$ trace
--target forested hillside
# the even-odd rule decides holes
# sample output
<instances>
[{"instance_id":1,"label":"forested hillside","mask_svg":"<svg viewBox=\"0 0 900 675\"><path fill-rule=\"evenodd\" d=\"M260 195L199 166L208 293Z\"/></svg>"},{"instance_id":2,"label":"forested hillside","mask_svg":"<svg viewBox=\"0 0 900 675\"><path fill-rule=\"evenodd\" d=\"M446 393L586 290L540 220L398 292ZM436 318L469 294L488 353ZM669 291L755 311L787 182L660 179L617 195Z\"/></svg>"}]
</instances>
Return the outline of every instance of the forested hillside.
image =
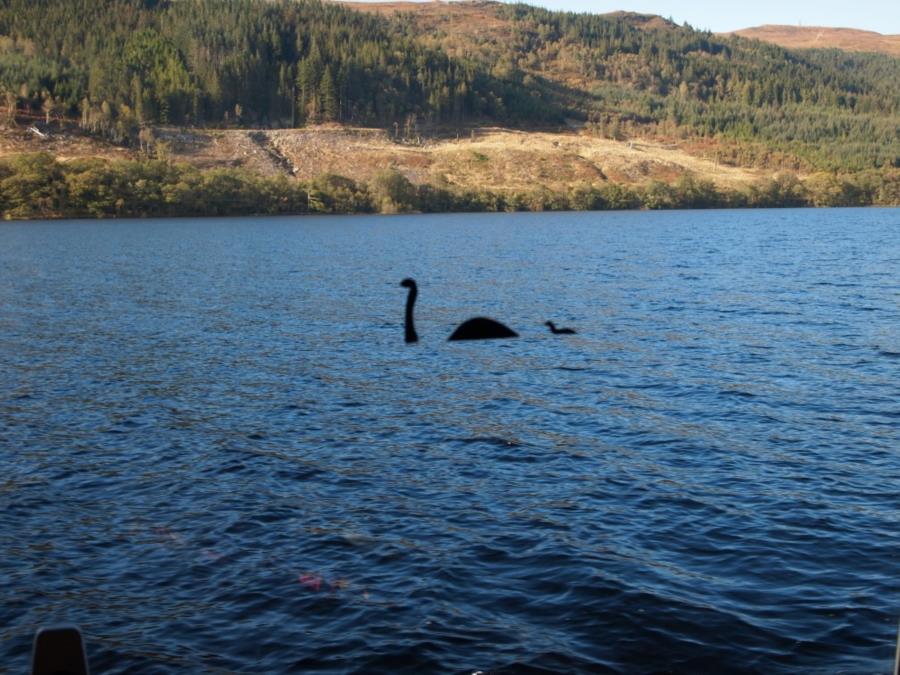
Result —
<instances>
[{"instance_id":1,"label":"forested hillside","mask_svg":"<svg viewBox=\"0 0 900 675\"><path fill-rule=\"evenodd\" d=\"M554 12L526 5L482 5L480 10L496 19L486 30L467 30L472 21L454 21L452 9L437 9L425 2L393 15L409 34L436 35L431 42L451 52L463 49L473 58L492 67L494 75L523 72L525 84L552 83L572 114L583 115L604 136L620 138L650 134L674 137L697 136L727 139L745 144L762 142L767 148L800 156L812 167L833 170L900 165L900 60L881 54L851 54L837 50L790 51L771 44L729 36L720 36L667 22L658 17L625 13L598 15Z\"/></svg>"},{"instance_id":2,"label":"forested hillside","mask_svg":"<svg viewBox=\"0 0 900 675\"><path fill-rule=\"evenodd\" d=\"M629 14L599 15L553 12L524 5L473 3L408 5L408 11L377 12L377 7L352 8L311 0L7 0L0 5L0 100L6 119L69 117L86 129L126 145L142 143L141 130L156 124L283 128L328 121L395 130L425 123L435 129L487 124L533 128L561 125L566 118L584 123L588 131L605 138L714 139L724 162L749 166L762 155L788 157L799 169L845 171L900 166L900 60L888 56L819 50L789 51L774 45L677 26L656 17Z\"/></svg>"},{"instance_id":3,"label":"forested hillside","mask_svg":"<svg viewBox=\"0 0 900 675\"><path fill-rule=\"evenodd\" d=\"M146 123L294 126L310 121L333 121L385 126L404 121L411 114L455 125L487 118L501 123L557 121L560 113L551 106L540 105L514 82L493 76L472 62L452 58L403 34L387 21L333 4L313 1L191 0L176 2L129 0L8 0L0 10L0 83L7 103L34 110L60 111L82 117L86 126L124 138Z\"/></svg>"}]
</instances>

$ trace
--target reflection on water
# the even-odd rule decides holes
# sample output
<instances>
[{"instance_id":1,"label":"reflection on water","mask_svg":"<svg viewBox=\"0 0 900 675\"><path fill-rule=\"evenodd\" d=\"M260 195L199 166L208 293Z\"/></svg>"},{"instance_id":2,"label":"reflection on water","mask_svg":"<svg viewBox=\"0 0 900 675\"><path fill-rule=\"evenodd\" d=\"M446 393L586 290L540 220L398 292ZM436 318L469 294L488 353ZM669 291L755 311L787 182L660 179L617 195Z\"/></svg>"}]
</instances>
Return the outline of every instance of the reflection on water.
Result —
<instances>
[{"instance_id":1,"label":"reflection on water","mask_svg":"<svg viewBox=\"0 0 900 675\"><path fill-rule=\"evenodd\" d=\"M0 229L0 540L2 661L23 670L36 626L73 621L83 626L97 672L271 671L446 672L889 672L896 626L900 540L900 413L897 408L900 343L900 211L868 210L493 215L1 224ZM522 336L515 340L449 344L445 338L463 318L497 316ZM403 343L404 276L418 280L417 345ZM577 329L578 335L553 337L546 320Z\"/></svg>"}]
</instances>

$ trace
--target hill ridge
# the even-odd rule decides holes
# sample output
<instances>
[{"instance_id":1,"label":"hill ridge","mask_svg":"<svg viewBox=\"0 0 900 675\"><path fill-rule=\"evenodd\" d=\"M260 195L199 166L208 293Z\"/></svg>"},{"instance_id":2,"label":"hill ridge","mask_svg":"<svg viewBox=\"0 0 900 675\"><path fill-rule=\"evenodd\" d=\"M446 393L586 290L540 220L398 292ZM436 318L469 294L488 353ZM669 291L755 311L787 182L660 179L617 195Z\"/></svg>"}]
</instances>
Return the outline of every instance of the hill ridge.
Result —
<instances>
[{"instance_id":1,"label":"hill ridge","mask_svg":"<svg viewBox=\"0 0 900 675\"><path fill-rule=\"evenodd\" d=\"M763 24L763 25L736 30L722 35L733 35L772 43L789 49L832 48L852 52L874 52L900 57L900 34L884 34L874 31L854 28L821 26L795 26L779 24Z\"/></svg>"}]
</instances>

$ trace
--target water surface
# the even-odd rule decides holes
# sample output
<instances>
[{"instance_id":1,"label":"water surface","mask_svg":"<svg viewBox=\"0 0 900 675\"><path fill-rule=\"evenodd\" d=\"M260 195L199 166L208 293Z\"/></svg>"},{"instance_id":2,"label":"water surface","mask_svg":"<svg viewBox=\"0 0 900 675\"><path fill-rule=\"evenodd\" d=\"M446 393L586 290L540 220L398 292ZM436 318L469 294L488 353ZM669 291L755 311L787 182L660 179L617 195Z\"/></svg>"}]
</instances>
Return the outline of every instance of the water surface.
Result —
<instances>
[{"instance_id":1,"label":"water surface","mask_svg":"<svg viewBox=\"0 0 900 675\"><path fill-rule=\"evenodd\" d=\"M82 625L95 672L634 672L890 673L900 594L900 210L870 209L71 222L0 223L0 662L23 672L35 627L60 621ZM521 333L516 341L446 343L455 324L473 315L494 316ZM406 275L419 280L418 345L402 343ZM576 337L553 337L542 324L547 318L578 329Z\"/></svg>"}]
</instances>

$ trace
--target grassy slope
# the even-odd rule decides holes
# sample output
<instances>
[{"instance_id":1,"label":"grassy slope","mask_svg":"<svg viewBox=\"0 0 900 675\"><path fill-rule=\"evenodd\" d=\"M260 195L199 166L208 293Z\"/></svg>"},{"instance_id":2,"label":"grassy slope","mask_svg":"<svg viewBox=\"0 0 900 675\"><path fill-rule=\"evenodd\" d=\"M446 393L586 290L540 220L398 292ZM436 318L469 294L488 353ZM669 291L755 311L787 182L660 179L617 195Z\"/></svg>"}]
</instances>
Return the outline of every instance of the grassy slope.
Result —
<instances>
[{"instance_id":1,"label":"grassy slope","mask_svg":"<svg viewBox=\"0 0 900 675\"><path fill-rule=\"evenodd\" d=\"M789 49L820 48L834 48L847 51L884 53L891 56L900 57L900 35L885 35L874 32L842 28L789 26L779 25L765 25L734 31L732 34L747 38L773 43Z\"/></svg>"},{"instance_id":2,"label":"grassy slope","mask_svg":"<svg viewBox=\"0 0 900 675\"><path fill-rule=\"evenodd\" d=\"M598 138L575 131L558 133L481 129L461 137L406 144L392 141L385 131L324 126L302 129L265 131L160 129L157 136L169 146L168 155L172 161L188 163L203 168L239 166L264 175L287 173L307 180L327 172L367 181L388 166L397 168L414 183L466 189L488 188L500 192L532 189L538 185L561 192L576 184L613 182L638 185L654 180L669 182L684 174L711 181L723 187L735 187L758 180L765 172L728 166L686 152L675 145L643 141L630 143ZM79 157L136 158L138 153L54 129L44 141L23 129L7 130L0 134L0 157L26 152L46 151L63 160Z\"/></svg>"}]
</instances>

